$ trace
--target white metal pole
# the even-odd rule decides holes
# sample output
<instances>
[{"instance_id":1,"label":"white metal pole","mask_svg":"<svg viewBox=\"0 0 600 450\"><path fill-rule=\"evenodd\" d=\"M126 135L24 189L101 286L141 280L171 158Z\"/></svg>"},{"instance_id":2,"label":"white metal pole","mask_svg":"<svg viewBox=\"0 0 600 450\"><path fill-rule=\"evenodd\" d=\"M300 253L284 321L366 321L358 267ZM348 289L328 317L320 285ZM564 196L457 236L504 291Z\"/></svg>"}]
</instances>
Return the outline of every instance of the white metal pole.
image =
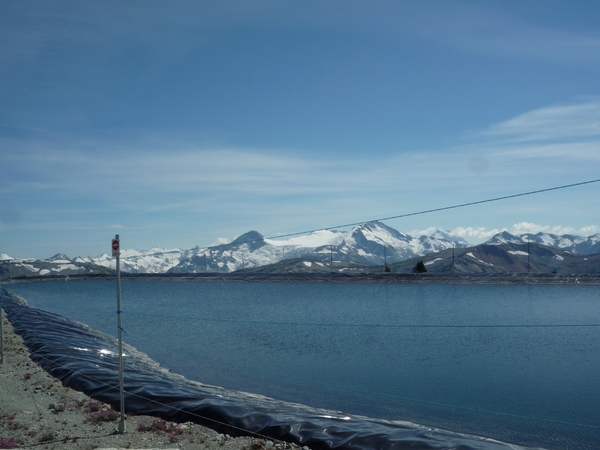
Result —
<instances>
[{"instance_id":1,"label":"white metal pole","mask_svg":"<svg viewBox=\"0 0 600 450\"><path fill-rule=\"evenodd\" d=\"M452 246L453 244L452 250L453 248L452 257L452 273L454 273L455 268L454 263L455 265L455 244L453 241Z\"/></svg>"},{"instance_id":2,"label":"white metal pole","mask_svg":"<svg viewBox=\"0 0 600 450\"><path fill-rule=\"evenodd\" d=\"M116 278L117 300L118 330L118 372L120 392L120 411L121 415L118 427L119 434L123 434L125 431L125 417L124 394L123 371L123 361L122 338L121 290L120 281L120 248L119 235L115 235L115 240L118 241L118 246L116 254Z\"/></svg>"},{"instance_id":3,"label":"white metal pole","mask_svg":"<svg viewBox=\"0 0 600 450\"><path fill-rule=\"evenodd\" d=\"M330 270L332 274L333 272L333 265L332 267L333 261L333 253L332 255L333 250L333 246L331 244L330 249Z\"/></svg>"},{"instance_id":4,"label":"white metal pole","mask_svg":"<svg viewBox=\"0 0 600 450\"><path fill-rule=\"evenodd\" d=\"M385 244L384 246L384 272L386 271L387 267L387 254Z\"/></svg>"}]
</instances>

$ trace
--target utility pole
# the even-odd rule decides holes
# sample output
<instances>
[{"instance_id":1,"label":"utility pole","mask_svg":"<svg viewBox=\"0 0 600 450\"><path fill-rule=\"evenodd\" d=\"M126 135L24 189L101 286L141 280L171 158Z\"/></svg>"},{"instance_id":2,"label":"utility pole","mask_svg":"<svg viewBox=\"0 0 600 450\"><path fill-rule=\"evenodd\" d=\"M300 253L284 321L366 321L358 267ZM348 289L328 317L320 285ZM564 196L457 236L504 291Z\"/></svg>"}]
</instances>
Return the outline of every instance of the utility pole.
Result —
<instances>
[{"instance_id":1,"label":"utility pole","mask_svg":"<svg viewBox=\"0 0 600 450\"><path fill-rule=\"evenodd\" d=\"M118 425L118 433L122 435L125 431L125 415L124 394L123 371L123 360L122 337L122 322L121 299L120 267L120 244L119 235L116 235L112 242L112 256L116 257L116 280L117 302L118 334L118 372L120 395L120 412L121 416Z\"/></svg>"},{"instance_id":2,"label":"utility pole","mask_svg":"<svg viewBox=\"0 0 600 450\"><path fill-rule=\"evenodd\" d=\"M383 246L384 250L384 273L387 273L391 271L387 263L387 250L385 245Z\"/></svg>"},{"instance_id":3,"label":"utility pole","mask_svg":"<svg viewBox=\"0 0 600 450\"><path fill-rule=\"evenodd\" d=\"M387 267L387 259L386 248L384 245L384 271Z\"/></svg>"},{"instance_id":4,"label":"utility pole","mask_svg":"<svg viewBox=\"0 0 600 450\"><path fill-rule=\"evenodd\" d=\"M331 245L330 248L330 270L332 274L333 272L333 265L332 267L333 261L333 245Z\"/></svg>"}]
</instances>

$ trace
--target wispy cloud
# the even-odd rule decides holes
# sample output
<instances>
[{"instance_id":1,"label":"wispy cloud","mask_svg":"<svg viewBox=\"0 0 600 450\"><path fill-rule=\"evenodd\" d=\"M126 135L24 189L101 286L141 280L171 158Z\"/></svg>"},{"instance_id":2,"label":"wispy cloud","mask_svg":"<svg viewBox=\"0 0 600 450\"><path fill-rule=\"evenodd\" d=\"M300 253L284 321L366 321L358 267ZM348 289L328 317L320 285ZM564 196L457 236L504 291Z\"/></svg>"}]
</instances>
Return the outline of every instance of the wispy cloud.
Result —
<instances>
[{"instance_id":1,"label":"wispy cloud","mask_svg":"<svg viewBox=\"0 0 600 450\"><path fill-rule=\"evenodd\" d=\"M456 227L450 230L447 230L451 235L465 239L468 243L480 243L491 238L491 237L500 232L508 230L506 228L502 229L495 229L497 228L490 229L483 227ZM440 229L445 229L442 227L429 227L425 229L417 229L406 232L409 234L416 237L424 235L430 235Z\"/></svg>"},{"instance_id":2,"label":"wispy cloud","mask_svg":"<svg viewBox=\"0 0 600 450\"><path fill-rule=\"evenodd\" d=\"M521 234L530 233L534 234L539 232L560 235L568 234L586 236L592 235L600 232L600 228L594 224L576 229L572 227L559 225L550 226L548 225L541 225L534 223L522 222L513 225L511 228L511 233L516 234Z\"/></svg>"},{"instance_id":3,"label":"wispy cloud","mask_svg":"<svg viewBox=\"0 0 600 450\"><path fill-rule=\"evenodd\" d=\"M473 3L466 4L462 2L437 3L434 11L422 3L412 9L412 14L408 16L411 20L405 20L404 25L414 33L466 52L472 52L487 56L540 60L563 64L577 64L586 65L593 64L600 56L600 34L587 34L544 26L524 20L506 12Z\"/></svg>"},{"instance_id":4,"label":"wispy cloud","mask_svg":"<svg viewBox=\"0 0 600 450\"><path fill-rule=\"evenodd\" d=\"M447 231L454 236L460 237L472 244L476 244L484 242L488 240L497 234L506 231L514 235L544 233L559 235L566 235L589 236L600 232L600 226L592 225L576 228L559 225L543 225L527 222L520 222L509 227L499 228L473 227L457 227ZM441 228L433 227L429 227L425 229L415 229L406 233L416 237L424 235L430 235Z\"/></svg>"},{"instance_id":5,"label":"wispy cloud","mask_svg":"<svg viewBox=\"0 0 600 450\"><path fill-rule=\"evenodd\" d=\"M255 149L222 149L173 150L163 149L159 152L142 154L138 149L127 152L117 159L89 154L85 163L71 161L68 154L63 155L63 162L59 164L67 170L77 167L81 171L62 181L67 186L79 186L87 178L87 184L93 183L92 189L102 186L106 189L117 189L119 184L125 185L130 193L146 192L150 189L166 193L243 192L249 195L278 196L286 195L335 192L347 188L361 167L358 163L343 163L303 158Z\"/></svg>"},{"instance_id":6,"label":"wispy cloud","mask_svg":"<svg viewBox=\"0 0 600 450\"><path fill-rule=\"evenodd\" d=\"M534 159L541 161L545 159L552 159L556 160L563 159L569 159L573 161L588 162L600 162L600 139L589 142L577 142L561 143L539 144L530 144L526 145L518 144L507 147L497 151L496 156L504 158L509 158L513 160Z\"/></svg>"},{"instance_id":7,"label":"wispy cloud","mask_svg":"<svg viewBox=\"0 0 600 450\"><path fill-rule=\"evenodd\" d=\"M367 152L348 156L317 154L296 149L238 147L214 144L200 144L173 136L119 139L111 140L67 134L15 140L8 138L0 139L4 157L0 171L3 181L0 192L18 206L23 230L106 230L118 224L131 232L143 232L144 226L159 229L190 228L186 242L199 243L194 237L202 229L212 241L218 236L234 236L251 229L270 235L338 225L398 215L595 178L600 170L600 100L589 99L530 111L470 135L448 148L372 157ZM481 242L506 229L512 232L569 230L569 220L561 219L566 226L533 226L535 217L555 215L558 206L542 201L517 210L508 204L464 210L465 222L452 219L452 232L470 242ZM580 217L594 197L572 196L561 208L561 215L573 217L573 234L593 234L596 225ZM417 222L390 223L397 228L430 223L436 218L428 215ZM508 216L512 220L528 220L510 228L493 228L505 226ZM2 223L5 230L11 222L10 215L3 214ZM187 246L179 240L170 245Z\"/></svg>"},{"instance_id":8,"label":"wispy cloud","mask_svg":"<svg viewBox=\"0 0 600 450\"><path fill-rule=\"evenodd\" d=\"M108 205L137 214L185 211L196 213L209 210L212 216L226 210L229 214L266 216L277 211L292 222L310 212L318 214L322 211L335 218L325 221L325 226L418 211L423 209L485 199L489 196L551 186L546 179L542 187L537 180L550 175L563 177L570 173L587 177L586 172L594 172L600 159L599 142L594 139L600 120L600 101L589 101L531 111L469 136L469 142L447 149L415 152L371 159L366 155L354 155L350 158L319 156L297 150L204 146L164 136L160 139L147 140L109 141L89 138L85 140L70 136L15 142L9 139L0 140L0 147L14 149L7 153L1 171L6 182L0 189L4 194L54 198L76 198L106 209ZM461 230L465 238L480 233L477 229ZM522 158L531 158L531 164L523 165ZM72 205L63 203L62 210ZM551 163L541 163L551 157Z\"/></svg>"},{"instance_id":9,"label":"wispy cloud","mask_svg":"<svg viewBox=\"0 0 600 450\"><path fill-rule=\"evenodd\" d=\"M551 106L529 111L513 118L490 126L482 130L466 133L453 150L470 158L469 167L473 173L481 172L487 176L495 173L506 178L524 177L533 181L539 176L554 179L564 179L566 183L574 179L581 181L598 178L600 158L600 99L587 99L558 106Z\"/></svg>"},{"instance_id":10,"label":"wispy cloud","mask_svg":"<svg viewBox=\"0 0 600 450\"><path fill-rule=\"evenodd\" d=\"M600 99L595 99L590 101L558 106L547 107L525 113L516 117L492 126L481 134L485 137L499 138L511 142L540 141L591 138L600 138Z\"/></svg>"},{"instance_id":11,"label":"wispy cloud","mask_svg":"<svg viewBox=\"0 0 600 450\"><path fill-rule=\"evenodd\" d=\"M434 157L423 158L418 154L393 157L384 162L356 157L350 159L317 157L295 151L228 147L190 148L189 143L173 141L166 145L148 149L143 141L126 145L100 141L84 144L67 138L59 143L32 142L27 146L20 142L19 151L11 152L5 160L2 169L10 183L3 186L4 192L42 192L50 189L55 192L104 195L108 192L121 192L124 196L159 192L165 194L242 193L246 196L255 195L265 197L325 195L345 196L349 194L363 194L417 181L416 172L428 172L432 184L447 170ZM11 148L11 141L0 142L4 148ZM178 198L183 206L190 199ZM403 171L406 166L413 167L411 172Z\"/></svg>"}]
</instances>

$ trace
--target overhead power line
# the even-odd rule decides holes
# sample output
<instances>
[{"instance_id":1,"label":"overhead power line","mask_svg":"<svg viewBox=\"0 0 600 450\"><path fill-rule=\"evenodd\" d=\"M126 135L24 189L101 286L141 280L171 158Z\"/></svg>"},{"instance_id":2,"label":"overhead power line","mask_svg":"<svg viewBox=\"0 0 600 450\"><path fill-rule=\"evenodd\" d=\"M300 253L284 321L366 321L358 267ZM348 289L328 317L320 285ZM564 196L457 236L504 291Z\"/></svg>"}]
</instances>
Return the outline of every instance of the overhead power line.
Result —
<instances>
[{"instance_id":1,"label":"overhead power line","mask_svg":"<svg viewBox=\"0 0 600 450\"><path fill-rule=\"evenodd\" d=\"M382 221L403 218L437 212L482 204L542 193L552 191L570 188L578 186L600 182L600 178L592 180L537 190L476 201L448 206L431 209L408 213L360 222L351 223L324 228L320 228L312 230L286 234L270 237L264 239L274 239L294 236L308 234L318 231L338 229L361 225L373 221Z\"/></svg>"},{"instance_id":2,"label":"overhead power line","mask_svg":"<svg viewBox=\"0 0 600 450\"><path fill-rule=\"evenodd\" d=\"M346 228L356 226L375 221L383 221L409 217L443 211L499 201L526 196L576 187L600 182L600 178L591 180L564 185L503 196L448 206L441 207L414 212L357 222L302 231L257 239L245 241L242 243L251 243L265 240L266 239L279 239L283 238L310 234L319 231L333 230L342 228ZM208 246L200 248L207 250L218 246Z\"/></svg>"}]
</instances>

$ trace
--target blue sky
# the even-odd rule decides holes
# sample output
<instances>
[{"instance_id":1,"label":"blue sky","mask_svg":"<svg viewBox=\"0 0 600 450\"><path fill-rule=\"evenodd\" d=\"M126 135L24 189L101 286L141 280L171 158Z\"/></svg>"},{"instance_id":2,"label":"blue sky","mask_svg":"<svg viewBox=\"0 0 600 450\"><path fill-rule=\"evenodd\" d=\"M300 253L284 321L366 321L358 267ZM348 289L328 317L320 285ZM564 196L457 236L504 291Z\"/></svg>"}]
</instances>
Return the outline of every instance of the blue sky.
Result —
<instances>
[{"instance_id":1,"label":"blue sky","mask_svg":"<svg viewBox=\"0 0 600 450\"><path fill-rule=\"evenodd\" d=\"M0 252L16 257L46 258L60 251L74 257L108 253L111 237L120 233L123 248L206 246L254 229L268 237L391 216L600 178L600 3L585 1L234 1L115 1L0 1ZM453 230L475 244L499 230L565 232L588 235L600 232L600 182L561 191L386 222L402 232L417 233L436 228Z\"/></svg>"}]
</instances>

